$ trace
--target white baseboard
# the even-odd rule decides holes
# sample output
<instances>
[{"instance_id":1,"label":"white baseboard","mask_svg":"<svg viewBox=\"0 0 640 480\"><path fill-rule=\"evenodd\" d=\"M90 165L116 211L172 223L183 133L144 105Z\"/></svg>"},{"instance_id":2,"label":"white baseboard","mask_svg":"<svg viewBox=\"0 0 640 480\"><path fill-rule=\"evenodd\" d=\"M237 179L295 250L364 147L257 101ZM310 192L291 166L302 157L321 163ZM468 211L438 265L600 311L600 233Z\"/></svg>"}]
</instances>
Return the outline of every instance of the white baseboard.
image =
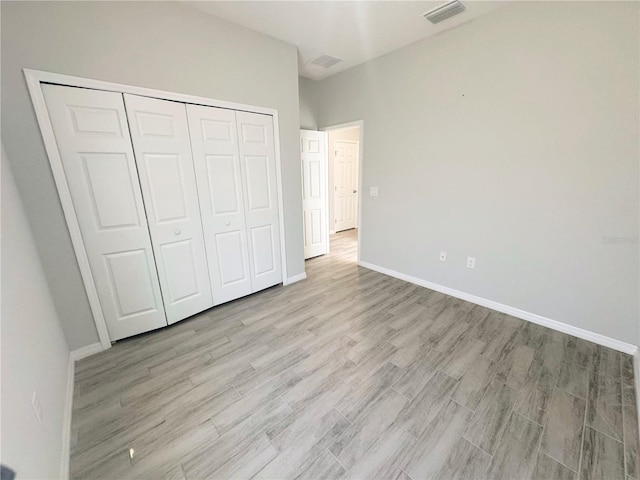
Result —
<instances>
[{"instance_id":1,"label":"white baseboard","mask_svg":"<svg viewBox=\"0 0 640 480\"><path fill-rule=\"evenodd\" d=\"M73 403L75 368L75 361L72 356L74 352L71 352L68 363L67 386L63 417L62 434L62 446L60 472L60 478L65 480L69 478L70 449L71 437L72 403Z\"/></svg>"},{"instance_id":2,"label":"white baseboard","mask_svg":"<svg viewBox=\"0 0 640 480\"><path fill-rule=\"evenodd\" d=\"M628 354L633 355L637 358L638 346L624 342L561 322L480 297L437 284L383 267L360 260L357 265L430 289L479 305L549 328Z\"/></svg>"},{"instance_id":3,"label":"white baseboard","mask_svg":"<svg viewBox=\"0 0 640 480\"><path fill-rule=\"evenodd\" d=\"M287 279L286 285L292 284L306 279L307 277L306 272L303 272L303 273L289 277Z\"/></svg>"},{"instance_id":4,"label":"white baseboard","mask_svg":"<svg viewBox=\"0 0 640 480\"><path fill-rule=\"evenodd\" d=\"M71 351L70 354L71 359L75 362L100 352L104 350L100 343L94 343L78 349Z\"/></svg>"},{"instance_id":5,"label":"white baseboard","mask_svg":"<svg viewBox=\"0 0 640 480\"><path fill-rule=\"evenodd\" d=\"M329 233L330 235L334 235L336 232L335 230L330 230Z\"/></svg>"}]
</instances>

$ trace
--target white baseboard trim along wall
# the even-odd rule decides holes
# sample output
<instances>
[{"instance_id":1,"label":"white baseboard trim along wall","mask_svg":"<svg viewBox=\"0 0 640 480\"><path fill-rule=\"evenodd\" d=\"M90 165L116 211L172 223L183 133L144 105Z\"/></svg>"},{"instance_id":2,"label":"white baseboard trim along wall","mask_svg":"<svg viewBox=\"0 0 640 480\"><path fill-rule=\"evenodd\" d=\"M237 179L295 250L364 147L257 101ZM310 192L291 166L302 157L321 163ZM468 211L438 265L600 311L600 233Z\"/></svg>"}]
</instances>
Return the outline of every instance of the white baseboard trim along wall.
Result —
<instances>
[{"instance_id":1,"label":"white baseboard trim along wall","mask_svg":"<svg viewBox=\"0 0 640 480\"><path fill-rule=\"evenodd\" d=\"M75 362L100 352L104 350L100 343L94 343L78 349L71 351L70 354L71 360Z\"/></svg>"},{"instance_id":2,"label":"white baseboard trim along wall","mask_svg":"<svg viewBox=\"0 0 640 480\"><path fill-rule=\"evenodd\" d=\"M638 358L638 346L624 342L599 334L538 315L480 297L437 284L364 261L359 261L357 265L433 290L479 305L546 327L628 354Z\"/></svg>"},{"instance_id":3,"label":"white baseboard trim along wall","mask_svg":"<svg viewBox=\"0 0 640 480\"><path fill-rule=\"evenodd\" d=\"M299 281L305 280L307 277L306 272L303 272L303 273L296 275L287 278L287 281L285 285L287 285L298 282Z\"/></svg>"}]
</instances>

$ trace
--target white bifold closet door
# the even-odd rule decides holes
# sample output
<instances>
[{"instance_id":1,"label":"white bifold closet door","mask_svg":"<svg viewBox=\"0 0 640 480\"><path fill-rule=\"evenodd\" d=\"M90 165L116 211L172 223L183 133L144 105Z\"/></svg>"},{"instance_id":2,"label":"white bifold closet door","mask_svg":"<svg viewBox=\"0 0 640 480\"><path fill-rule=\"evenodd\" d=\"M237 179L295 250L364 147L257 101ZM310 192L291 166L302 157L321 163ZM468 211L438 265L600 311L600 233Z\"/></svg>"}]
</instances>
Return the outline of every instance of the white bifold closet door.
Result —
<instances>
[{"instance_id":1,"label":"white bifold closet door","mask_svg":"<svg viewBox=\"0 0 640 480\"><path fill-rule=\"evenodd\" d=\"M220 304L252 293L251 277L245 219L243 191L236 124L236 112L232 110L194 105L187 105L187 109L201 210L214 304Z\"/></svg>"},{"instance_id":2,"label":"white bifold closet door","mask_svg":"<svg viewBox=\"0 0 640 480\"><path fill-rule=\"evenodd\" d=\"M215 304L219 304L282 282L279 220L273 124L271 116L236 111L219 108L187 105L188 115L205 236Z\"/></svg>"},{"instance_id":3,"label":"white bifold closet door","mask_svg":"<svg viewBox=\"0 0 640 480\"><path fill-rule=\"evenodd\" d=\"M245 219L247 226L252 287L254 292L276 285L282 281L282 273L279 227L279 216L277 174L275 162L275 154L273 120L272 116L238 111L236 113L239 147L245 205Z\"/></svg>"},{"instance_id":4,"label":"white bifold closet door","mask_svg":"<svg viewBox=\"0 0 640 480\"><path fill-rule=\"evenodd\" d=\"M122 94L53 85L42 85L43 91L67 182L92 273L111 340L116 340L167 325L152 248L129 132Z\"/></svg>"},{"instance_id":5,"label":"white bifold closet door","mask_svg":"<svg viewBox=\"0 0 640 480\"><path fill-rule=\"evenodd\" d=\"M170 324L202 311L213 306L212 294L206 255L185 104L125 94L125 101L140 182L145 200L146 210L167 319Z\"/></svg>"}]
</instances>

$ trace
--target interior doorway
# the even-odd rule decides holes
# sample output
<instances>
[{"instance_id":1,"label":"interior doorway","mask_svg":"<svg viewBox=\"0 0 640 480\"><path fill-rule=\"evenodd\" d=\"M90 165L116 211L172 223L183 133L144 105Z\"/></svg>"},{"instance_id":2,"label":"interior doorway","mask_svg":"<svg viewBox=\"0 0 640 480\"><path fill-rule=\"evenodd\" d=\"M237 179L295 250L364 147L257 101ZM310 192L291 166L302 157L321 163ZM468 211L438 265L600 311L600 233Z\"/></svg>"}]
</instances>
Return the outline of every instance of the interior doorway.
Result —
<instances>
[{"instance_id":1,"label":"interior doorway","mask_svg":"<svg viewBox=\"0 0 640 480\"><path fill-rule=\"evenodd\" d=\"M327 157L328 209L330 244L334 244L337 239L336 234L342 233L341 238L346 236L357 241L356 245L357 259L359 259L360 231L361 216L360 211L361 206L362 150L362 144L363 126L361 121L357 121L323 128L322 130L327 132Z\"/></svg>"},{"instance_id":2,"label":"interior doorway","mask_svg":"<svg viewBox=\"0 0 640 480\"><path fill-rule=\"evenodd\" d=\"M301 130L301 145L304 243L305 260L329 253L335 242L339 242L338 234L343 238L356 239L356 260L359 260L360 224L360 191L362 172L362 144L363 126L361 121L357 121L324 128L320 131Z\"/></svg>"}]
</instances>

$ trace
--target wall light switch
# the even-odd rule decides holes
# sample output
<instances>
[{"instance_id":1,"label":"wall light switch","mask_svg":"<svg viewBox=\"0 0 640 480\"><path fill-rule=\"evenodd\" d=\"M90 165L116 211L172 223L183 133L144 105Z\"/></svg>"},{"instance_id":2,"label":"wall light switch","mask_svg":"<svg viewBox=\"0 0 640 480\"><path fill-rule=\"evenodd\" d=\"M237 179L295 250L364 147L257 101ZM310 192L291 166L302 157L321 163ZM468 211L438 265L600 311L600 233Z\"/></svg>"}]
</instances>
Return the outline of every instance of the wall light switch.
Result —
<instances>
[{"instance_id":1,"label":"wall light switch","mask_svg":"<svg viewBox=\"0 0 640 480\"><path fill-rule=\"evenodd\" d=\"M468 257L467 260L467 267L471 269L474 269L475 267L475 258L473 257Z\"/></svg>"},{"instance_id":2,"label":"wall light switch","mask_svg":"<svg viewBox=\"0 0 640 480\"><path fill-rule=\"evenodd\" d=\"M439 258L441 262L446 262L447 258L447 252L443 251L440 252L440 256Z\"/></svg>"},{"instance_id":3,"label":"wall light switch","mask_svg":"<svg viewBox=\"0 0 640 480\"><path fill-rule=\"evenodd\" d=\"M378 187L370 187L370 196L373 197L377 197L379 192L378 189Z\"/></svg>"}]
</instances>

